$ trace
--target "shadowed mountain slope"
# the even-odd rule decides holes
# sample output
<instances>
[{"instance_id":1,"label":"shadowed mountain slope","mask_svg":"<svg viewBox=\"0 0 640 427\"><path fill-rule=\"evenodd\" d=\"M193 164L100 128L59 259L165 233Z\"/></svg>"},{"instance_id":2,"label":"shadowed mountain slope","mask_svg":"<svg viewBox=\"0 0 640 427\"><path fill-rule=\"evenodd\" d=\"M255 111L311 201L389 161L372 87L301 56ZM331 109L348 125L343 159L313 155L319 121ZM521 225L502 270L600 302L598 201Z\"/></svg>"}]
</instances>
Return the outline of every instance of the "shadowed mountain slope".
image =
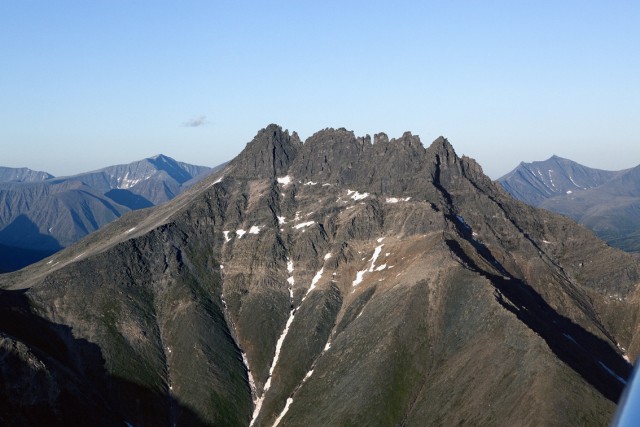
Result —
<instances>
[{"instance_id":1,"label":"shadowed mountain slope","mask_svg":"<svg viewBox=\"0 0 640 427\"><path fill-rule=\"evenodd\" d=\"M439 138L426 149L416 136L360 138L343 129L324 129L302 143L298 137L273 124L260 131L235 160L165 205L128 214L66 250L18 272L0 276L0 285L8 297L1 313L25 313L19 325L45 321L54 333L49 346L38 342L33 331L17 331L0 322L0 331L12 344L11 359L28 366L41 366L42 377L15 378L3 370L0 388L25 393L33 383L53 388L49 379L74 374L76 382L56 381L56 389L93 411L111 411L110 419L141 425L417 425L603 425L608 422L640 346L637 321L639 266L630 255L609 247L571 220L515 201L485 175L475 160L458 157L447 139ZM29 404L63 419L73 416L55 393ZM95 373L85 373L84 343L95 356ZM5 414L25 410L18 395L1 408ZM45 362L62 346L69 355L56 366ZM137 387L111 385L114 377ZM81 392L95 383L95 395Z\"/></svg>"}]
</instances>

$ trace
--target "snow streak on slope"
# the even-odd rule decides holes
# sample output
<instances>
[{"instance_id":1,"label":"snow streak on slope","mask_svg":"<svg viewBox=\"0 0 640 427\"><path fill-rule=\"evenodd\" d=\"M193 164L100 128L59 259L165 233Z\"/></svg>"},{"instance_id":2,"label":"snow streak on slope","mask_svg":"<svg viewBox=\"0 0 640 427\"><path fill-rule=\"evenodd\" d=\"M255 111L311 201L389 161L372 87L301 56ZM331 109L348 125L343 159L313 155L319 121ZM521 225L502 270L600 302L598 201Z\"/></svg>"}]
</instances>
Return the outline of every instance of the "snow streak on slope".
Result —
<instances>
[{"instance_id":1,"label":"snow streak on slope","mask_svg":"<svg viewBox=\"0 0 640 427\"><path fill-rule=\"evenodd\" d=\"M293 398L298 391L303 385L313 374L315 366L318 360L323 354L331 348L331 340L329 339L326 344L323 350L313 363L310 369L291 395L287 400L284 408L278 417L275 421L272 427L277 427L282 419L288 411L290 406L293 402Z\"/></svg>"},{"instance_id":2,"label":"snow streak on slope","mask_svg":"<svg viewBox=\"0 0 640 427\"><path fill-rule=\"evenodd\" d=\"M382 248L385 245L380 245L375 248L374 252L370 261L371 261L371 265L369 269L369 272L373 272L375 267L375 263L380 253Z\"/></svg>"},{"instance_id":3,"label":"snow streak on slope","mask_svg":"<svg viewBox=\"0 0 640 427\"><path fill-rule=\"evenodd\" d=\"M291 309L289 316L284 329L276 344L275 354L270 368L268 378L265 384L261 397L256 401L250 427L254 424L260 413L261 407L266 393L270 388L273 374L279 359L282 346L292 324L296 313L306 298L316 285L321 278L323 273L324 267L322 267L313 278L310 287L298 306ZM294 262L287 258L287 269L290 275L290 276L287 280L289 284L289 291L291 302L291 307L293 307L293 292L292 288L295 281L293 275L294 268L293 263ZM324 256L326 261L331 255L330 253ZM275 425L280 422L277 419L277 421Z\"/></svg>"},{"instance_id":4,"label":"snow streak on slope","mask_svg":"<svg viewBox=\"0 0 640 427\"><path fill-rule=\"evenodd\" d=\"M376 269L375 264L381 252L382 248L384 245L383 243L375 248L374 252L369 260L371 263L369 268L356 272L356 278L352 281L352 286L355 287L360 284L363 280L365 272L369 272L380 271L387 267L385 263L384 266L381 266ZM377 240L379 244L385 238L383 237L378 239Z\"/></svg>"}]
</instances>

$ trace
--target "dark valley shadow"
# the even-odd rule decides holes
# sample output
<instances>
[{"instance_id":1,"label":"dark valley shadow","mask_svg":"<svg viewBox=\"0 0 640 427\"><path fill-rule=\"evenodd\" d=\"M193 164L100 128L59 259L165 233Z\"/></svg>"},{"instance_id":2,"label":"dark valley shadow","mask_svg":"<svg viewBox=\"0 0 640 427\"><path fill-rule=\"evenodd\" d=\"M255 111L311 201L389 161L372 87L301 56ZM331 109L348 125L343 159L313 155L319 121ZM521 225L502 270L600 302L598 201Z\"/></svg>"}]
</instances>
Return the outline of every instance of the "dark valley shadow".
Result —
<instances>
[{"instance_id":1,"label":"dark valley shadow","mask_svg":"<svg viewBox=\"0 0 640 427\"><path fill-rule=\"evenodd\" d=\"M88 425L111 426L190 426L207 425L193 411L183 406L168 394L150 390L137 384L109 374L105 368L105 361L99 346L84 339L75 338L70 327L45 320L34 312L24 291L2 291L0 293L0 425L23 426L84 426Z\"/></svg>"},{"instance_id":2,"label":"dark valley shadow","mask_svg":"<svg viewBox=\"0 0 640 427\"><path fill-rule=\"evenodd\" d=\"M36 224L24 214L19 216L7 226L0 231L0 273L5 273L18 270L43 259L57 252L63 248L57 240L52 236L41 233Z\"/></svg>"},{"instance_id":3,"label":"dark valley shadow","mask_svg":"<svg viewBox=\"0 0 640 427\"><path fill-rule=\"evenodd\" d=\"M63 248L59 242L53 237L49 235L41 233L37 225L26 215L22 214L15 219L0 231L0 244L10 246L30 249L34 249L42 251L57 251Z\"/></svg>"},{"instance_id":4,"label":"dark valley shadow","mask_svg":"<svg viewBox=\"0 0 640 427\"><path fill-rule=\"evenodd\" d=\"M58 252L58 250L43 250L27 249L0 244L0 274L15 271L37 262Z\"/></svg>"},{"instance_id":5,"label":"dark valley shadow","mask_svg":"<svg viewBox=\"0 0 640 427\"><path fill-rule=\"evenodd\" d=\"M154 206L154 204L144 197L136 194L128 190L120 189L113 189L104 194L105 196L117 203L121 205L125 206L132 210L136 210Z\"/></svg>"}]
</instances>

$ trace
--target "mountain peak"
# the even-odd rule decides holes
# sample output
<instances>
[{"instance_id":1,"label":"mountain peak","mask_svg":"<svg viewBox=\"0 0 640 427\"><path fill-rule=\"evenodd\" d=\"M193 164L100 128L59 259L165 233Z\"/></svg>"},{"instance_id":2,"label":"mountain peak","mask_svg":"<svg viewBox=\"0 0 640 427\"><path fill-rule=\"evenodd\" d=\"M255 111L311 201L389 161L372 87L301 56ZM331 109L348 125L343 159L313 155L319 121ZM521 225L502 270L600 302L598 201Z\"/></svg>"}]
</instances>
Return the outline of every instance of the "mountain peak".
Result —
<instances>
[{"instance_id":1,"label":"mountain peak","mask_svg":"<svg viewBox=\"0 0 640 427\"><path fill-rule=\"evenodd\" d=\"M454 164L458 161L458 157L453 147L450 143L445 137L441 136L437 137L428 148L427 151L429 158L435 159L437 163L450 164Z\"/></svg>"},{"instance_id":2,"label":"mountain peak","mask_svg":"<svg viewBox=\"0 0 640 427\"><path fill-rule=\"evenodd\" d=\"M230 164L234 170L233 175L250 179L271 178L282 175L286 175L288 169L302 145L297 133L289 134L288 130L283 130L281 126L275 124L272 124L260 130L250 143L248 143L245 148Z\"/></svg>"},{"instance_id":3,"label":"mountain peak","mask_svg":"<svg viewBox=\"0 0 640 427\"><path fill-rule=\"evenodd\" d=\"M170 157L163 154L158 154L148 158L149 160L168 161L176 161Z\"/></svg>"},{"instance_id":4,"label":"mountain peak","mask_svg":"<svg viewBox=\"0 0 640 427\"><path fill-rule=\"evenodd\" d=\"M571 160L564 158L555 154L554 154L546 161L552 161L559 162L557 161L563 162L576 163Z\"/></svg>"}]
</instances>

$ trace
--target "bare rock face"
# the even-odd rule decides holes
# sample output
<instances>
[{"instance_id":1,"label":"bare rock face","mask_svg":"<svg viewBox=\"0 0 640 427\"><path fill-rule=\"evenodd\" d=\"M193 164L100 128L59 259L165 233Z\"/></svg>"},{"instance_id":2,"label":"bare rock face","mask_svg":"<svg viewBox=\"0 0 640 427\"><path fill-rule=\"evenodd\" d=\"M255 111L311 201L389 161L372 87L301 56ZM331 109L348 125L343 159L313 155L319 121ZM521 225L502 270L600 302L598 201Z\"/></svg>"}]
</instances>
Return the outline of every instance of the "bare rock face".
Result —
<instances>
[{"instance_id":1,"label":"bare rock face","mask_svg":"<svg viewBox=\"0 0 640 427\"><path fill-rule=\"evenodd\" d=\"M395 140L383 134L361 138L344 129L324 129L302 144L297 136L270 124L227 167L161 207L127 215L74 246L24 270L0 277L0 318L0 421L17 420L16 425L66 425L96 418L106 425L396 425L602 425L608 422L639 349L636 294L640 270L633 257L609 247L572 221L515 201L483 174L475 160L458 157L448 140L439 138L426 148L410 132Z\"/></svg>"}]
</instances>

